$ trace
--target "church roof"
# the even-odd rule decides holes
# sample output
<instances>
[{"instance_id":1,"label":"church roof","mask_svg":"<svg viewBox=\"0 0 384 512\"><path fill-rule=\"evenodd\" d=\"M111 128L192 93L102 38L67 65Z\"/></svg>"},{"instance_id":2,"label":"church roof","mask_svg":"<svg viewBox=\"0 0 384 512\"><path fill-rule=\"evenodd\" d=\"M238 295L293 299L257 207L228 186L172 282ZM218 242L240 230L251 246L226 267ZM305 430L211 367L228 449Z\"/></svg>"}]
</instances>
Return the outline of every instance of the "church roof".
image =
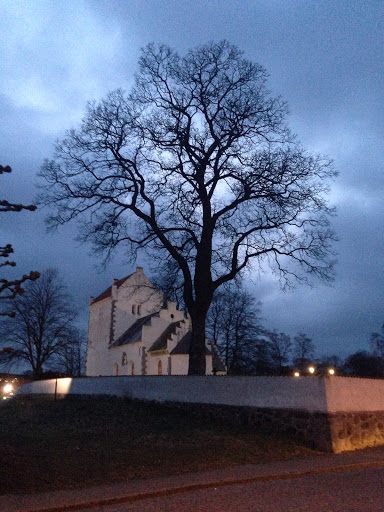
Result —
<instances>
[{"instance_id":1,"label":"church roof","mask_svg":"<svg viewBox=\"0 0 384 512\"><path fill-rule=\"evenodd\" d=\"M192 331L188 331L176 346L171 352L170 355L176 355L189 354L190 347L192 339ZM205 354L208 355L212 355L211 351L206 347L205 350Z\"/></svg>"},{"instance_id":2,"label":"church roof","mask_svg":"<svg viewBox=\"0 0 384 512\"><path fill-rule=\"evenodd\" d=\"M153 313L140 318L136 320L134 324L127 329L121 336L110 345L111 347L115 347L137 342L141 340L142 336L142 329L144 325L151 325L151 318L159 313Z\"/></svg>"},{"instance_id":3,"label":"church roof","mask_svg":"<svg viewBox=\"0 0 384 512\"><path fill-rule=\"evenodd\" d=\"M148 351L151 352L151 351L164 350L167 348L167 341L171 338L172 334L175 334L176 332L177 327L180 327L182 320L180 321L174 322L169 325L168 326L159 337L152 345Z\"/></svg>"},{"instance_id":4,"label":"church roof","mask_svg":"<svg viewBox=\"0 0 384 512\"><path fill-rule=\"evenodd\" d=\"M112 286L111 286L108 288L93 300L92 304L94 304L94 303L104 299L110 297L112 293ZM115 283L118 289L128 278L130 278L133 274L133 273L121 279L118 280L117 279Z\"/></svg>"}]
</instances>

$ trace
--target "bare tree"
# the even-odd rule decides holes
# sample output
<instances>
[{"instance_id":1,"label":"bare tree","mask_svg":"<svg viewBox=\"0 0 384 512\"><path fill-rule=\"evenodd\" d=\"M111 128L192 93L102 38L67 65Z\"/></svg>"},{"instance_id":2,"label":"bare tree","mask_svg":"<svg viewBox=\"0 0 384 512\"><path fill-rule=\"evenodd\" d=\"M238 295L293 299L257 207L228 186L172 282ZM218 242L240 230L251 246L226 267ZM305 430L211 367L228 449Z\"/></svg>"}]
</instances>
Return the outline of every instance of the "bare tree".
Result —
<instances>
[{"instance_id":1,"label":"bare tree","mask_svg":"<svg viewBox=\"0 0 384 512\"><path fill-rule=\"evenodd\" d=\"M279 333L275 330L272 331L266 331L265 335L266 334L270 351L270 357L276 372L281 374L284 366L288 363L290 359L292 346L292 342L290 336L285 334L281 332Z\"/></svg>"},{"instance_id":2,"label":"bare tree","mask_svg":"<svg viewBox=\"0 0 384 512\"><path fill-rule=\"evenodd\" d=\"M13 306L17 314L14 319L9 318L0 323L0 343L3 347L0 353L1 362L16 364L22 362L26 363L31 367L34 377L40 377L43 372L44 366L54 361L73 341L73 323L76 313L66 289L65 285L58 275L57 271L52 268L43 273L40 279L26 285L24 294L16 296L13 301Z\"/></svg>"},{"instance_id":3,"label":"bare tree","mask_svg":"<svg viewBox=\"0 0 384 512\"><path fill-rule=\"evenodd\" d=\"M375 332L371 334L370 339L371 348L374 354L375 355L380 357L384 359L384 323L381 328L381 332Z\"/></svg>"},{"instance_id":4,"label":"bare tree","mask_svg":"<svg viewBox=\"0 0 384 512\"><path fill-rule=\"evenodd\" d=\"M365 351L359 351L348 356L344 364L344 370L346 374L358 377L369 378L384 378L384 363L383 359L379 356L369 353Z\"/></svg>"},{"instance_id":5,"label":"bare tree","mask_svg":"<svg viewBox=\"0 0 384 512\"><path fill-rule=\"evenodd\" d=\"M86 335L76 328L72 328L68 334L67 341L58 352L55 358L56 362L54 366L59 372L63 372L66 376L77 377L84 375L85 366L86 344Z\"/></svg>"},{"instance_id":6,"label":"bare tree","mask_svg":"<svg viewBox=\"0 0 384 512\"><path fill-rule=\"evenodd\" d=\"M24 275L20 278L11 280L4 278L0 279L0 299L8 301L23 293L24 289L21 285L28 280L34 281L39 277L39 273L35 271L31 271L29 275ZM0 201L0 212L21 212L23 209L31 211L37 210L35 205L26 205L11 203L4 199ZM14 251L11 244L0 246L0 258L8 258ZM5 316L14 317L15 312L12 308L5 311L0 311L0 316ZM7 259L7 260L0 263L0 267L5 267L9 266L12 267L17 266L15 262ZM13 172L10 166L4 166L0 165L0 174Z\"/></svg>"},{"instance_id":7,"label":"bare tree","mask_svg":"<svg viewBox=\"0 0 384 512\"><path fill-rule=\"evenodd\" d=\"M232 283L215 292L207 318L207 334L209 338L219 349L220 354L223 359L229 374L241 374L250 373L255 355L256 344L262 331L259 315L260 311L260 304L256 302L255 298L237 283Z\"/></svg>"},{"instance_id":8,"label":"bare tree","mask_svg":"<svg viewBox=\"0 0 384 512\"><path fill-rule=\"evenodd\" d=\"M175 261L183 286L183 298L192 320L193 331L189 362L189 374L205 374L205 329L206 317L215 291L225 283L231 281L255 261L261 266L268 265L285 284L309 279L310 274L326 281L332 280L333 262L330 246L335 237L328 221L333 211L328 205L328 179L336 175L329 159L307 153L292 136L285 123L287 107L279 97L272 97L266 87L267 73L261 65L246 60L237 48L224 41L193 48L183 58L167 46L150 44L143 50L134 87L129 95L118 89L98 103L90 103L80 128L68 131L64 139L56 144L55 159L45 162L40 175L47 181L40 200L54 209L48 224L54 228L75 218L81 222L81 240L93 242L95 249L109 255L119 244L125 244L134 258L138 249L147 249L152 258L169 259Z\"/></svg>"},{"instance_id":9,"label":"bare tree","mask_svg":"<svg viewBox=\"0 0 384 512\"><path fill-rule=\"evenodd\" d=\"M311 338L309 338L305 333L300 333L293 338L294 348L294 362L302 371L309 361L314 357L315 345Z\"/></svg>"}]
</instances>

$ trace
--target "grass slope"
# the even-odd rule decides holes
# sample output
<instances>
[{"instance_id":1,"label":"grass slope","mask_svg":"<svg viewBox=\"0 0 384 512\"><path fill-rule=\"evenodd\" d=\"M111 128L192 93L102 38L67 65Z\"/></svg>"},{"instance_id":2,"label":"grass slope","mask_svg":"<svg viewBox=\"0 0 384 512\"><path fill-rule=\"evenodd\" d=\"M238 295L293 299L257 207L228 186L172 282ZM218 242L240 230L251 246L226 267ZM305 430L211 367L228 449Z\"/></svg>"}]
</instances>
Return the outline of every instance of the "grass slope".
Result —
<instances>
[{"instance_id":1,"label":"grass slope","mask_svg":"<svg viewBox=\"0 0 384 512\"><path fill-rule=\"evenodd\" d=\"M140 478L154 477L198 470L204 470L247 463L259 463L311 455L317 453L290 440L260 432L250 427L237 427L215 423L196 418L178 409L172 409L160 404L135 402L111 397L83 398L72 397L56 401L50 399L18 398L0 403L0 493L27 493L81 487Z\"/></svg>"}]
</instances>

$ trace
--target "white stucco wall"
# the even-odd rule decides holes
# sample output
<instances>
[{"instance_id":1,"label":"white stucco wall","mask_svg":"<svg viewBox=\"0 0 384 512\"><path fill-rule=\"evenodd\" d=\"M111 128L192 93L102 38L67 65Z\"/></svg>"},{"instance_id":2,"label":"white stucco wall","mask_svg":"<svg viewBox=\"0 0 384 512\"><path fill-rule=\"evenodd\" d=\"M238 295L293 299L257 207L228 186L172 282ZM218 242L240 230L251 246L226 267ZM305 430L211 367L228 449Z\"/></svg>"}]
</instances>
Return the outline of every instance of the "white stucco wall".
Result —
<instances>
[{"instance_id":1,"label":"white stucco wall","mask_svg":"<svg viewBox=\"0 0 384 512\"><path fill-rule=\"evenodd\" d=\"M326 386L326 394L327 408L328 412L343 412L384 411L384 380L380 379L349 378L333 376L325 378Z\"/></svg>"},{"instance_id":2,"label":"white stucco wall","mask_svg":"<svg viewBox=\"0 0 384 512\"><path fill-rule=\"evenodd\" d=\"M92 306L89 311L89 320L87 346L86 369L86 374L92 376L104 375L104 370L105 366L110 364L109 358L105 348L108 344L110 333L111 303L110 299L105 299Z\"/></svg>"},{"instance_id":3,"label":"white stucco wall","mask_svg":"<svg viewBox=\"0 0 384 512\"><path fill-rule=\"evenodd\" d=\"M267 408L304 410L310 412L329 412L384 411L384 380L360 379L337 377L328 377L322 378L304 377L299 379L288 377L202 377L152 376L136 377L101 377L77 379L57 379L57 393L86 394L108 394L146 400L221 404ZM44 393L54 393L56 379L27 384L18 388L17 394Z\"/></svg>"},{"instance_id":4,"label":"white stucco wall","mask_svg":"<svg viewBox=\"0 0 384 512\"><path fill-rule=\"evenodd\" d=\"M309 411L326 411L324 379L308 378L297 379L286 377L188 377L167 376L126 377L105 377L77 379L72 379L69 386L67 379L58 379L58 393L83 394L108 394L146 400L222 404L229 405L295 409L301 409ZM54 393L55 379L28 384L19 388L17 393ZM60 391L63 384L65 391Z\"/></svg>"}]
</instances>

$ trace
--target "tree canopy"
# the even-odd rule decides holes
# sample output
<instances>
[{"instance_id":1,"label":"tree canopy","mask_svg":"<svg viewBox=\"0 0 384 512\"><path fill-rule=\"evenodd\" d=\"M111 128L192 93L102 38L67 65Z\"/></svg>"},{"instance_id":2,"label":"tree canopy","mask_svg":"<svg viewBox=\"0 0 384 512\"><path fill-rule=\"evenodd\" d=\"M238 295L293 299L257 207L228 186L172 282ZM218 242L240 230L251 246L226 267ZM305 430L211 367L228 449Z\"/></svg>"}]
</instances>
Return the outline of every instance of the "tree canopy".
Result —
<instances>
[{"instance_id":1,"label":"tree canopy","mask_svg":"<svg viewBox=\"0 0 384 512\"><path fill-rule=\"evenodd\" d=\"M52 228L74 219L81 221L81 240L91 241L96 249L108 255L119 245L124 244L134 257L137 250L144 249L161 261L172 260L182 281L184 301L192 319L193 339L190 355L190 373L201 374L205 372L205 320L215 290L241 273L254 262L261 266L267 265L286 284L307 279L311 274L325 281L332 280L334 262L330 246L335 237L328 221L333 212L327 203L328 181L336 174L329 159L306 152L290 132L285 122L287 107L280 97L274 97L266 87L267 73L262 66L245 59L241 51L226 41L195 47L182 56L168 46L151 44L143 49L134 86L129 94L117 89L101 101L89 103L81 127L68 131L65 137L57 143L54 158L45 162L41 174L47 182L40 199L54 209L48 221Z\"/></svg>"}]
</instances>

